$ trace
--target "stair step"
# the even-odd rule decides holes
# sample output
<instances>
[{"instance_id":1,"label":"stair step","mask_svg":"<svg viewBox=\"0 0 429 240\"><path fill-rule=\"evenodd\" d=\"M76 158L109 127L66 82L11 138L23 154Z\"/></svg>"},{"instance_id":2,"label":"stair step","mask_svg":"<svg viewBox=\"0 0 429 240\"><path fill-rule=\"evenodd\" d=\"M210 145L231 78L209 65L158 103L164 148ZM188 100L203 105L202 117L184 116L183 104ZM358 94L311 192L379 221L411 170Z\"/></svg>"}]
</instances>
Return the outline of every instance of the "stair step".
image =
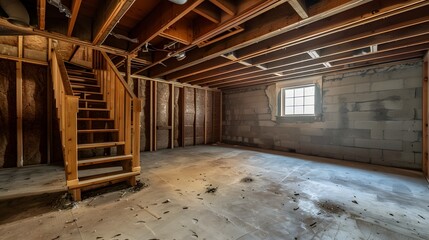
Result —
<instances>
[{"instance_id":1,"label":"stair step","mask_svg":"<svg viewBox=\"0 0 429 240\"><path fill-rule=\"evenodd\" d=\"M89 77L73 76L69 76L69 79L72 81L78 81L80 80L83 81L81 80L86 81L98 81L96 80L98 79Z\"/></svg>"},{"instance_id":2,"label":"stair step","mask_svg":"<svg viewBox=\"0 0 429 240\"><path fill-rule=\"evenodd\" d=\"M110 132L117 132L120 130L118 129L81 129L83 130L78 130L78 133L102 133L107 132L105 133Z\"/></svg>"},{"instance_id":3,"label":"stair step","mask_svg":"<svg viewBox=\"0 0 429 240\"><path fill-rule=\"evenodd\" d=\"M102 174L99 176L95 175L90 177L84 178L79 179L79 180L78 184L68 186L70 190L71 189L81 188L89 186L107 182L124 179L141 174L138 172L129 172L119 171L117 172L113 172L109 174Z\"/></svg>"},{"instance_id":4,"label":"stair step","mask_svg":"<svg viewBox=\"0 0 429 240\"><path fill-rule=\"evenodd\" d=\"M89 158L83 159L78 161L78 165L79 167L83 166L87 166L91 165L107 163L112 162L128 160L130 160L134 157L131 155L121 155L119 156L105 156L101 157Z\"/></svg>"},{"instance_id":5,"label":"stair step","mask_svg":"<svg viewBox=\"0 0 429 240\"><path fill-rule=\"evenodd\" d=\"M96 85L85 83L74 83L70 85L73 87L71 88L77 88L92 87L100 87L97 83Z\"/></svg>"},{"instance_id":6,"label":"stair step","mask_svg":"<svg viewBox=\"0 0 429 240\"><path fill-rule=\"evenodd\" d=\"M81 93L96 95L103 95L103 93L90 91L82 90L73 90L74 93L82 94Z\"/></svg>"},{"instance_id":7,"label":"stair step","mask_svg":"<svg viewBox=\"0 0 429 240\"><path fill-rule=\"evenodd\" d=\"M78 144L78 150L90 149L99 148L105 148L119 146L125 145L125 142L121 141L123 142L106 142L96 143L82 144Z\"/></svg>"},{"instance_id":8,"label":"stair step","mask_svg":"<svg viewBox=\"0 0 429 240\"><path fill-rule=\"evenodd\" d=\"M85 102L100 103L105 103L107 102L103 100L91 99L79 99L80 102Z\"/></svg>"},{"instance_id":9,"label":"stair step","mask_svg":"<svg viewBox=\"0 0 429 240\"><path fill-rule=\"evenodd\" d=\"M79 64L67 61L64 61L65 65L70 65L72 67L77 67L83 69L91 70L92 72L92 68Z\"/></svg>"},{"instance_id":10,"label":"stair step","mask_svg":"<svg viewBox=\"0 0 429 240\"><path fill-rule=\"evenodd\" d=\"M94 72L92 71L83 70L75 69L69 68L71 69L67 69L68 74L69 73L76 74L85 74L94 75Z\"/></svg>"},{"instance_id":11,"label":"stair step","mask_svg":"<svg viewBox=\"0 0 429 240\"><path fill-rule=\"evenodd\" d=\"M105 112L110 111L109 109L101 108L78 108L79 111L107 111Z\"/></svg>"},{"instance_id":12,"label":"stair step","mask_svg":"<svg viewBox=\"0 0 429 240\"><path fill-rule=\"evenodd\" d=\"M79 118L76 120L81 121L114 121L114 119L104 118Z\"/></svg>"}]
</instances>

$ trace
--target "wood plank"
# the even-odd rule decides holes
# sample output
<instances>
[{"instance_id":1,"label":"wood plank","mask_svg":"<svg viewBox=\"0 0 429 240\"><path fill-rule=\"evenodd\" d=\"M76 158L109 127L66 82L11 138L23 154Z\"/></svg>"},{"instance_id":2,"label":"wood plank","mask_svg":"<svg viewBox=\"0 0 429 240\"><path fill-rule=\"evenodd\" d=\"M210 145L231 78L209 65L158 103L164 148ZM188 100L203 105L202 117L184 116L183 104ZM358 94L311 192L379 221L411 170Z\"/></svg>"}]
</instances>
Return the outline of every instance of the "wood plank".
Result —
<instances>
[{"instance_id":1,"label":"wood plank","mask_svg":"<svg viewBox=\"0 0 429 240\"><path fill-rule=\"evenodd\" d=\"M106 148L111 147L122 146L126 143L123 141L119 141L115 142L109 142L93 143L83 144L79 144L78 147L79 150L89 149L98 148Z\"/></svg>"},{"instance_id":2,"label":"wood plank","mask_svg":"<svg viewBox=\"0 0 429 240\"><path fill-rule=\"evenodd\" d=\"M22 86L22 63L23 62L20 61L16 62L16 95L17 123L17 167L22 167L24 166L23 159L23 152L24 154L23 145L23 115L22 94L23 89Z\"/></svg>"},{"instance_id":3,"label":"wood plank","mask_svg":"<svg viewBox=\"0 0 429 240\"><path fill-rule=\"evenodd\" d=\"M170 148L173 149L174 149L175 131L175 94L175 88L174 84L170 84L171 101L170 104L170 122L171 128L170 135L171 133L170 144Z\"/></svg>"},{"instance_id":4,"label":"wood plank","mask_svg":"<svg viewBox=\"0 0 429 240\"><path fill-rule=\"evenodd\" d=\"M305 19L309 17L307 10L307 8L304 0L289 0L289 3L302 19Z\"/></svg>"},{"instance_id":5,"label":"wood plank","mask_svg":"<svg viewBox=\"0 0 429 240\"><path fill-rule=\"evenodd\" d=\"M125 180L126 179L133 176L139 175L139 173L135 172L119 172L114 174L100 177L96 177L94 176L93 178L86 180L79 181L77 184L68 186L70 189L74 189L81 188L89 186L96 185L101 183L113 181L123 179Z\"/></svg>"},{"instance_id":6,"label":"wood plank","mask_svg":"<svg viewBox=\"0 0 429 240\"><path fill-rule=\"evenodd\" d=\"M205 90L204 101L204 144L207 144L207 140L208 120L208 97L207 90Z\"/></svg>"},{"instance_id":7,"label":"wood plank","mask_svg":"<svg viewBox=\"0 0 429 240\"><path fill-rule=\"evenodd\" d=\"M220 128L219 133L219 142L222 142L223 126L223 92L220 92L219 95L220 95L219 98L220 99L219 102L219 116L220 114L219 121L219 125L220 123L219 128Z\"/></svg>"},{"instance_id":8,"label":"wood plank","mask_svg":"<svg viewBox=\"0 0 429 240\"><path fill-rule=\"evenodd\" d=\"M423 68L423 80L422 84L423 88L423 111L422 116L423 126L423 154L422 159L423 167L422 165L423 172L427 180L429 181L429 154L428 150L429 146L429 140L428 142L429 133L428 129L429 121L428 122L429 114L429 103L428 92L429 90L428 86L429 72L429 52L426 52L424 59Z\"/></svg>"},{"instance_id":9,"label":"wood plank","mask_svg":"<svg viewBox=\"0 0 429 240\"><path fill-rule=\"evenodd\" d=\"M220 23L221 19L220 13L218 12L216 8L215 8L207 2L204 2L200 4L200 5L193 9L194 12L200 15L216 24Z\"/></svg>"},{"instance_id":10,"label":"wood plank","mask_svg":"<svg viewBox=\"0 0 429 240\"><path fill-rule=\"evenodd\" d=\"M45 19L46 15L46 0L38 0L38 13L39 29L41 30L45 30L46 23Z\"/></svg>"},{"instance_id":11,"label":"wood plank","mask_svg":"<svg viewBox=\"0 0 429 240\"><path fill-rule=\"evenodd\" d=\"M182 100L180 104L182 105L180 106L182 110L181 113L182 113L181 116L181 137L182 147L185 147L185 132L186 134L185 125L185 114L186 102L185 100L186 88L184 85L182 89L181 88L181 93L182 97L181 100Z\"/></svg>"},{"instance_id":12,"label":"wood plank","mask_svg":"<svg viewBox=\"0 0 429 240\"><path fill-rule=\"evenodd\" d=\"M363 1L357 0L348 1L344 0L329 0L329 1L317 4L311 7L315 9L313 16L308 18L303 23L298 15L295 17L293 16L286 19L282 16L276 18L276 21L268 21L269 25L264 21L257 21L258 25L256 25L252 28L247 29L240 34L235 35L224 41L212 44L209 49L201 48L187 52L187 58L179 63L171 59L164 62L168 67L159 66L155 66L151 69L150 77L160 77L171 73L217 57L222 54L225 54L243 47L288 31L308 24L319 20L339 13L370 1L368 0ZM271 19L274 16L268 15Z\"/></svg>"},{"instance_id":13,"label":"wood plank","mask_svg":"<svg viewBox=\"0 0 429 240\"><path fill-rule=\"evenodd\" d=\"M160 35L161 36L177 42L181 43L185 45L190 45L193 41L193 33L192 22L188 21L184 19L181 19L181 20L177 22L173 25L161 32Z\"/></svg>"},{"instance_id":14,"label":"wood plank","mask_svg":"<svg viewBox=\"0 0 429 240\"><path fill-rule=\"evenodd\" d=\"M140 150L141 152L140 145L140 135L141 127L140 114L142 111L142 100L134 97L133 102L133 114L134 112L133 119L133 127L134 131L133 136L134 137L133 142L133 148L132 153L133 157L132 162L132 170L133 172L138 171L140 174Z\"/></svg>"},{"instance_id":15,"label":"wood plank","mask_svg":"<svg viewBox=\"0 0 429 240\"><path fill-rule=\"evenodd\" d=\"M212 3L221 9L225 12L230 15L235 15L236 11L236 7L232 1L228 0L208 0Z\"/></svg>"},{"instance_id":16,"label":"wood plank","mask_svg":"<svg viewBox=\"0 0 429 240\"><path fill-rule=\"evenodd\" d=\"M196 88L192 89L194 90L194 100L193 98L194 104L194 116L193 133L194 133L193 136L193 145L197 145L197 140L196 142L197 136L197 90Z\"/></svg>"},{"instance_id":17,"label":"wood plank","mask_svg":"<svg viewBox=\"0 0 429 240\"><path fill-rule=\"evenodd\" d=\"M96 15L98 16L94 22L94 30L93 32L94 38L92 43L95 45L101 44L107 37L119 21L132 5L136 0L113 0L108 2L108 3L104 8L100 9L100 12Z\"/></svg>"},{"instance_id":18,"label":"wood plank","mask_svg":"<svg viewBox=\"0 0 429 240\"><path fill-rule=\"evenodd\" d=\"M153 81L149 81L150 83L150 95L149 97L150 113L149 115L150 119L149 123L150 133L149 139L150 143L150 150L151 152L154 151L153 146L154 145L153 143L154 125L153 117L154 115L153 103L154 99L153 95L154 95L153 91L153 87L154 83Z\"/></svg>"},{"instance_id":19,"label":"wood plank","mask_svg":"<svg viewBox=\"0 0 429 240\"><path fill-rule=\"evenodd\" d=\"M67 36L72 36L73 31L78 15L82 0L73 0L72 2L71 17L69 20L68 25Z\"/></svg>"},{"instance_id":20,"label":"wood plank","mask_svg":"<svg viewBox=\"0 0 429 240\"><path fill-rule=\"evenodd\" d=\"M125 89L129 95L133 98L135 98L136 97L133 90L130 87L127 83L122 76L122 75L114 65L113 63L105 52L101 52L101 53L104 58L104 62L105 60L108 66L109 64L110 68L116 76L121 84L125 87Z\"/></svg>"},{"instance_id":21,"label":"wood plank","mask_svg":"<svg viewBox=\"0 0 429 240\"><path fill-rule=\"evenodd\" d=\"M157 108L158 97L157 90L158 82L154 82L153 85L154 90L153 91L153 125L154 123L153 130L153 150L156 151L157 151L157 127L156 129L157 122L158 106Z\"/></svg>"},{"instance_id":22,"label":"wood plank","mask_svg":"<svg viewBox=\"0 0 429 240\"><path fill-rule=\"evenodd\" d=\"M65 122L64 129L64 133L63 131L65 141L63 143L65 147L64 149L64 153L66 164L66 172L67 184L76 182L78 178L78 174L77 169L78 171L77 161L78 157L77 152L77 123L78 101L78 97L71 96L67 95L64 99L65 99L65 109L63 109Z\"/></svg>"},{"instance_id":23,"label":"wood plank","mask_svg":"<svg viewBox=\"0 0 429 240\"><path fill-rule=\"evenodd\" d=\"M87 166L91 165L107 163L112 162L128 160L131 160L133 156L131 154L129 155L110 156L105 156L92 158L86 159L81 159L78 161L78 165L79 167L83 166Z\"/></svg>"},{"instance_id":24,"label":"wood plank","mask_svg":"<svg viewBox=\"0 0 429 240\"><path fill-rule=\"evenodd\" d=\"M202 0L189 0L184 5L175 4L171 2L167 1L162 1L131 31L131 38L138 38L139 43L132 45L130 49L130 53L135 53L146 43L152 40L161 33L174 24L180 19L191 11L201 3L204 1Z\"/></svg>"}]
</instances>

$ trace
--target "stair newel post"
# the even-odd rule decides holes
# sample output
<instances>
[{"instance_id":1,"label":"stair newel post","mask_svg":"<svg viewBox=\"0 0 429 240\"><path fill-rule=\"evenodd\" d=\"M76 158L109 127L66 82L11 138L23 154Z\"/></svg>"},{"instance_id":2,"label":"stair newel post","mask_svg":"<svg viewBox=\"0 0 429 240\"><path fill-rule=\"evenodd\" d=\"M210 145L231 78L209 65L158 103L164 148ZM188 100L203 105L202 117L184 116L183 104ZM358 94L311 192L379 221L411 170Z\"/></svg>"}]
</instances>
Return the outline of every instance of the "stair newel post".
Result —
<instances>
[{"instance_id":1,"label":"stair newel post","mask_svg":"<svg viewBox=\"0 0 429 240\"><path fill-rule=\"evenodd\" d=\"M128 155L132 153L132 129L131 127L132 121L131 97L130 95L126 93L124 97L124 104L124 114L125 118L124 127L124 135L125 141L124 150L124 154ZM124 162L124 170L128 171L132 171L133 169L133 165L132 160L130 161ZM130 179L129 177L128 183L132 186L136 185L136 181L135 177L131 177Z\"/></svg>"},{"instance_id":2,"label":"stair newel post","mask_svg":"<svg viewBox=\"0 0 429 240\"><path fill-rule=\"evenodd\" d=\"M65 156L67 164L67 173L66 171L67 179L67 186L71 186L79 184L78 175L78 166L77 161L78 157L77 148L77 117L78 109L79 97L73 96L65 96L67 110L63 112L65 112L65 129L64 135L66 140L65 145ZM71 192L73 196L73 199L79 201L80 199L80 189L72 189Z\"/></svg>"}]
</instances>

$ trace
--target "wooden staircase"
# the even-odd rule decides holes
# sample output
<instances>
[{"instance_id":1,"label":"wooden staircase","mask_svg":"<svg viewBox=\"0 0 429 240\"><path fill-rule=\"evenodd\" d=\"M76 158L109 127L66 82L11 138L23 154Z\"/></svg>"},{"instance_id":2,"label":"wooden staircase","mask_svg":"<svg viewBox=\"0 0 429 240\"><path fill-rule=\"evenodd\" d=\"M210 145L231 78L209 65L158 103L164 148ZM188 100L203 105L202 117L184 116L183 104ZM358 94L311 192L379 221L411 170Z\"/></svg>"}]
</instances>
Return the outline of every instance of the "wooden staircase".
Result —
<instances>
[{"instance_id":1,"label":"wooden staircase","mask_svg":"<svg viewBox=\"0 0 429 240\"><path fill-rule=\"evenodd\" d=\"M67 185L75 200L80 200L82 190L120 181L126 181L131 185L136 185L135 177L140 174L139 144L139 138L141 102L135 96L106 54L101 52L94 51L93 69L72 63L63 62L55 51L52 55L51 66L58 120L60 124L60 128L64 157Z\"/></svg>"}]
</instances>

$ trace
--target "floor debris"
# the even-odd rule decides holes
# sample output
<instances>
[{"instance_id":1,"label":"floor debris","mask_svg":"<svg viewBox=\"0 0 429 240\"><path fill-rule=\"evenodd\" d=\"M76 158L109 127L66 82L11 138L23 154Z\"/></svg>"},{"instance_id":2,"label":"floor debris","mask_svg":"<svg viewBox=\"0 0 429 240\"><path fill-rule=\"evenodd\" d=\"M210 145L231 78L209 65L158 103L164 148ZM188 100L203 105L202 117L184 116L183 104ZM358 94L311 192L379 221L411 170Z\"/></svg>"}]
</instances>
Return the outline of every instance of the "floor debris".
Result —
<instances>
[{"instance_id":1,"label":"floor debris","mask_svg":"<svg viewBox=\"0 0 429 240\"><path fill-rule=\"evenodd\" d=\"M240 180L242 181L240 182L249 183L254 181L254 179L250 177L246 177Z\"/></svg>"},{"instance_id":2,"label":"floor debris","mask_svg":"<svg viewBox=\"0 0 429 240\"><path fill-rule=\"evenodd\" d=\"M219 187L207 187L206 189L206 193L216 193L216 192L218 188Z\"/></svg>"}]
</instances>

